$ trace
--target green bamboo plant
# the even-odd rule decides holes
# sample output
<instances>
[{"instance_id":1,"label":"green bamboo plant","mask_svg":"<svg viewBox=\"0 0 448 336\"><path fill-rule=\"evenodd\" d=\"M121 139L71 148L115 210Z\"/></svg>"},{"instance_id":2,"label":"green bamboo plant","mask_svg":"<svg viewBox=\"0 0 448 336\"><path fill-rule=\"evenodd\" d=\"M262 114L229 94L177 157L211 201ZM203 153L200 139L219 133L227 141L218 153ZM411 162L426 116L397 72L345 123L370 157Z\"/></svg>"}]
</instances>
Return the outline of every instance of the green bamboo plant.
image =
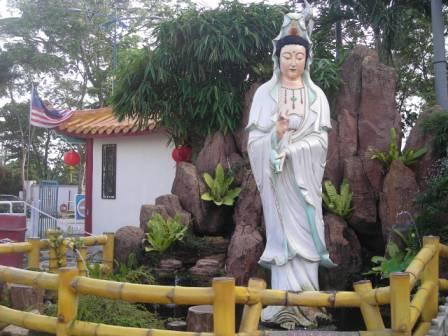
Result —
<instances>
[{"instance_id":1,"label":"green bamboo plant","mask_svg":"<svg viewBox=\"0 0 448 336\"><path fill-rule=\"evenodd\" d=\"M379 160L383 165L386 170L389 170L390 166L394 160L398 160L402 161L405 166L409 166L413 164L424 155L427 151L424 147L416 150L412 149L407 149L402 152L399 148L397 142L397 134L395 128L390 128L390 141L388 151L384 152L374 149L369 149L370 158L373 159Z\"/></svg>"},{"instance_id":2,"label":"green bamboo plant","mask_svg":"<svg viewBox=\"0 0 448 336\"><path fill-rule=\"evenodd\" d=\"M352 198L353 194L350 190L348 180L344 179L340 187L340 194L330 180L324 181L325 192L322 195L323 202L325 207L330 211L344 218L348 218L350 216L353 209L351 206Z\"/></svg>"},{"instance_id":3,"label":"green bamboo plant","mask_svg":"<svg viewBox=\"0 0 448 336\"><path fill-rule=\"evenodd\" d=\"M147 228L148 226L148 231L146 235L146 239L143 240L143 244L145 245L145 251L148 252L152 251L163 252L167 250L175 241L182 240L188 228L187 226L182 225L180 215L178 214L173 218L169 217L165 220L158 212L148 221Z\"/></svg>"},{"instance_id":4,"label":"green bamboo plant","mask_svg":"<svg viewBox=\"0 0 448 336\"><path fill-rule=\"evenodd\" d=\"M207 173L203 173L204 180L208 187L209 191L201 195L201 199L207 201L212 201L218 206L224 205L231 206L233 205L236 197L240 194L241 190L239 187L231 189L230 187L233 181L233 175L226 176L223 167L219 163L215 169L215 179Z\"/></svg>"}]
</instances>

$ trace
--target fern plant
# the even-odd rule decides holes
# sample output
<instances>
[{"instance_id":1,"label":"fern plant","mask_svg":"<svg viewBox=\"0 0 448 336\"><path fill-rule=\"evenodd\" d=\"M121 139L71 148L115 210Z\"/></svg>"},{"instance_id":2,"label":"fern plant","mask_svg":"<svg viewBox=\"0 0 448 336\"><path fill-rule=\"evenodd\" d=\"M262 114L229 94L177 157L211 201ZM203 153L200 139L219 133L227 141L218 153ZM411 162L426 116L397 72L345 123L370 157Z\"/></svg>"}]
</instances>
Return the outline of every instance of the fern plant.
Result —
<instances>
[{"instance_id":1,"label":"fern plant","mask_svg":"<svg viewBox=\"0 0 448 336\"><path fill-rule=\"evenodd\" d=\"M175 241L182 240L188 227L181 224L181 218L178 213L174 218L169 217L165 220L158 212L148 221L148 232L143 242L145 246L145 251L148 252L152 251L163 252L167 250Z\"/></svg>"},{"instance_id":2,"label":"fern plant","mask_svg":"<svg viewBox=\"0 0 448 336\"><path fill-rule=\"evenodd\" d=\"M344 218L348 218L353 210L351 207L352 198L353 194L350 190L348 180L344 179L340 187L340 194L330 180L324 181L325 192L322 195L323 202L325 207L330 211Z\"/></svg>"},{"instance_id":3,"label":"fern plant","mask_svg":"<svg viewBox=\"0 0 448 336\"><path fill-rule=\"evenodd\" d=\"M208 173L203 173L204 180L208 187L209 191L201 195L201 199L207 201L212 201L218 206L224 205L231 206L233 205L236 197L240 194L241 190L239 187L231 189L230 187L233 181L233 175L225 176L224 170L221 164L218 164L215 170L215 178L211 177Z\"/></svg>"},{"instance_id":4,"label":"fern plant","mask_svg":"<svg viewBox=\"0 0 448 336\"><path fill-rule=\"evenodd\" d=\"M384 152L373 149L369 149L370 158L378 160L382 163L385 169L388 170L394 160L400 160L405 166L409 166L413 164L424 155L427 151L424 147L416 150L412 149L406 149L405 151L401 152L397 144L397 134L395 128L390 128L390 141L388 151Z\"/></svg>"},{"instance_id":5,"label":"fern plant","mask_svg":"<svg viewBox=\"0 0 448 336\"><path fill-rule=\"evenodd\" d=\"M414 223L414 227L405 234L396 229L392 229L392 231L401 241L404 248L400 248L396 242L389 241L386 247L386 256L375 256L371 258L372 263L376 265L368 272L364 273L364 275L371 275L371 274L379 276L383 279L389 278L390 274L394 272L403 272L409 265L421 248L421 242L416 228Z\"/></svg>"}]
</instances>

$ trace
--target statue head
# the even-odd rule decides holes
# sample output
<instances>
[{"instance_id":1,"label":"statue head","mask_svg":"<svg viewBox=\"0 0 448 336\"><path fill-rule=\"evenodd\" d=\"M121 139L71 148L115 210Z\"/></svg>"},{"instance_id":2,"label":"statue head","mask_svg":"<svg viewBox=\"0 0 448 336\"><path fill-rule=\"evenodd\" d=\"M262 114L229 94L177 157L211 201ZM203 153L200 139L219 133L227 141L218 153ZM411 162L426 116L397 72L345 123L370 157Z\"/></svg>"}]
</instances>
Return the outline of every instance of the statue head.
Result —
<instances>
[{"instance_id":1,"label":"statue head","mask_svg":"<svg viewBox=\"0 0 448 336\"><path fill-rule=\"evenodd\" d=\"M271 84L279 83L281 79L280 64L280 58L282 51L287 46L292 46L295 48L304 48L305 58L301 75L304 85L308 88L310 98L307 102L313 103L316 97L316 86L311 79L309 71L313 58L311 35L314 23L313 16L313 11L308 2L304 0L305 4L305 8L299 13L290 13L285 15L280 31L277 37L273 39L273 48L272 59L274 64L273 69L273 76L270 81Z\"/></svg>"},{"instance_id":2,"label":"statue head","mask_svg":"<svg viewBox=\"0 0 448 336\"><path fill-rule=\"evenodd\" d=\"M281 76L293 81L296 80L303 75L307 62L309 54L309 43L301 37L297 35L288 35L277 41L276 48L276 54L279 64Z\"/></svg>"}]
</instances>

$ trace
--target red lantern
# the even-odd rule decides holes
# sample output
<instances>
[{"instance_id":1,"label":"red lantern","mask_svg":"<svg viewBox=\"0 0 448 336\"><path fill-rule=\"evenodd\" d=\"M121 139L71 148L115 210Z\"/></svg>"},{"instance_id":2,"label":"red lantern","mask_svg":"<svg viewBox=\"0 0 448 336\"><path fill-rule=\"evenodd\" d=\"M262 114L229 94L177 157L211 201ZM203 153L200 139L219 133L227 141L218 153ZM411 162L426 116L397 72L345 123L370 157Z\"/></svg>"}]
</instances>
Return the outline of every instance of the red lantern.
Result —
<instances>
[{"instance_id":1,"label":"red lantern","mask_svg":"<svg viewBox=\"0 0 448 336\"><path fill-rule=\"evenodd\" d=\"M182 146L178 146L172 150L172 157L174 161L178 162L187 161L187 162L191 161L192 155L192 149L185 145L180 145Z\"/></svg>"},{"instance_id":2,"label":"red lantern","mask_svg":"<svg viewBox=\"0 0 448 336\"><path fill-rule=\"evenodd\" d=\"M67 165L71 166L75 166L79 164L81 159L79 154L75 151L74 150L70 150L64 154L64 163Z\"/></svg>"}]
</instances>

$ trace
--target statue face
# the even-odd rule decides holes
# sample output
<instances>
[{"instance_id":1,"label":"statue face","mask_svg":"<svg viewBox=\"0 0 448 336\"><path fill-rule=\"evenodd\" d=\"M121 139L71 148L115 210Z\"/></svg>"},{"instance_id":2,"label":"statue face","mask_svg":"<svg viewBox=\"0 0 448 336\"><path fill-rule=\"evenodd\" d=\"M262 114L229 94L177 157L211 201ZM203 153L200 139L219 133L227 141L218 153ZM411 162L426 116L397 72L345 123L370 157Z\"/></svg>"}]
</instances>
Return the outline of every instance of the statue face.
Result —
<instances>
[{"instance_id":1,"label":"statue face","mask_svg":"<svg viewBox=\"0 0 448 336\"><path fill-rule=\"evenodd\" d=\"M299 79L302 75L304 71L306 59L306 50L304 46L298 45L286 45L281 49L280 58L280 71L282 76L286 79L292 81Z\"/></svg>"}]
</instances>

